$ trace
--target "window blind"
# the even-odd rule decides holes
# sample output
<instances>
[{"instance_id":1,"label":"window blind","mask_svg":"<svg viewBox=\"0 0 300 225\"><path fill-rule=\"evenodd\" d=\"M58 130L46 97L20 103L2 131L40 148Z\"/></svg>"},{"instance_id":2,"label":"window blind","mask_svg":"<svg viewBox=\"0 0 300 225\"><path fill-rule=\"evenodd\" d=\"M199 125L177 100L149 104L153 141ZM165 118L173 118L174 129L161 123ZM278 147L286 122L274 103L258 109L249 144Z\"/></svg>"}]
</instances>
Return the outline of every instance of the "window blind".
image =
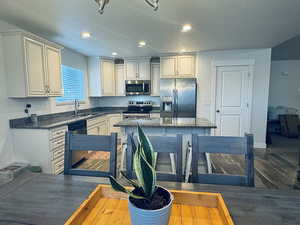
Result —
<instances>
[{"instance_id":1,"label":"window blind","mask_svg":"<svg viewBox=\"0 0 300 225\"><path fill-rule=\"evenodd\" d=\"M77 69L63 65L62 64L61 70L62 68L62 75L63 91L64 95L63 97L59 97L55 100L60 103L65 102L70 102L75 100L76 99L82 101L83 101L85 97L84 94L84 76L83 72Z\"/></svg>"}]
</instances>

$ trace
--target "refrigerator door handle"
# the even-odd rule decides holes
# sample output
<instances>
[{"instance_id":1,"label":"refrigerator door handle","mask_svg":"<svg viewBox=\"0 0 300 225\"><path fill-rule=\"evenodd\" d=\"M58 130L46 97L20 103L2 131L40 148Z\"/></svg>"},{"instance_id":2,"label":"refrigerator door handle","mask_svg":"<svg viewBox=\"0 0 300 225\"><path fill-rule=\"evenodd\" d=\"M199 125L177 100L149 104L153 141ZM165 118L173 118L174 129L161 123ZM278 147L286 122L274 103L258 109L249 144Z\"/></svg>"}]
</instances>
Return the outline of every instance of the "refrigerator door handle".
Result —
<instances>
[{"instance_id":1,"label":"refrigerator door handle","mask_svg":"<svg viewBox=\"0 0 300 225\"><path fill-rule=\"evenodd\" d=\"M178 117L178 90L176 89L175 88L174 92L175 106L174 104L175 113L174 117Z\"/></svg>"},{"instance_id":2,"label":"refrigerator door handle","mask_svg":"<svg viewBox=\"0 0 300 225\"><path fill-rule=\"evenodd\" d=\"M172 112L173 110L172 117L176 117L176 106L177 104L176 91L177 90L173 89L173 104L172 109L173 107Z\"/></svg>"}]
</instances>

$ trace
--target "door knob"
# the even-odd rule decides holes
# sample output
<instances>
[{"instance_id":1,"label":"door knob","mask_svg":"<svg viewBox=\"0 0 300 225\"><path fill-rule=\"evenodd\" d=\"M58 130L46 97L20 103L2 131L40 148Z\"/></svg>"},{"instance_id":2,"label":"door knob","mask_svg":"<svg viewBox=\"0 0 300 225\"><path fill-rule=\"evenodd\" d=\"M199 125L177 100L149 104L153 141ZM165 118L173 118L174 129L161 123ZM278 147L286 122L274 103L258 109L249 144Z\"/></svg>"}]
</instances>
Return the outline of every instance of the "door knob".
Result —
<instances>
[{"instance_id":1,"label":"door knob","mask_svg":"<svg viewBox=\"0 0 300 225\"><path fill-rule=\"evenodd\" d=\"M215 111L218 113L220 113L220 110Z\"/></svg>"}]
</instances>

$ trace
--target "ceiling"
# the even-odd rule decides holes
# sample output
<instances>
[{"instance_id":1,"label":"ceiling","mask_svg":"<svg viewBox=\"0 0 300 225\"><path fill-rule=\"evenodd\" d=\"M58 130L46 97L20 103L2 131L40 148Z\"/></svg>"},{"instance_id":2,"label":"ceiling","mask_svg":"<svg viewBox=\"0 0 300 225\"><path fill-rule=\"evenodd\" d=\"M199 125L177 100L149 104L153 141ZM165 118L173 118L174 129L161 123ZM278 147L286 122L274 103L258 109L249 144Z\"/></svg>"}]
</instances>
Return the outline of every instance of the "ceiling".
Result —
<instances>
[{"instance_id":1,"label":"ceiling","mask_svg":"<svg viewBox=\"0 0 300 225\"><path fill-rule=\"evenodd\" d=\"M197 51L255 48L268 48L276 46L282 42L295 36L300 33L300 1L294 0L160 0L160 8L156 13L142 0L111 0L102 16L97 13L97 5L93 0L0 0L0 19L42 36L87 55L111 56L112 52L116 52L121 56L153 56L165 53L178 52L183 48L190 52ZM192 31L187 33L181 33L181 26L187 22L193 25ZM84 31L92 32L92 38L87 40L81 39L80 33ZM148 43L146 48L137 48L139 40L144 40Z\"/></svg>"}]
</instances>

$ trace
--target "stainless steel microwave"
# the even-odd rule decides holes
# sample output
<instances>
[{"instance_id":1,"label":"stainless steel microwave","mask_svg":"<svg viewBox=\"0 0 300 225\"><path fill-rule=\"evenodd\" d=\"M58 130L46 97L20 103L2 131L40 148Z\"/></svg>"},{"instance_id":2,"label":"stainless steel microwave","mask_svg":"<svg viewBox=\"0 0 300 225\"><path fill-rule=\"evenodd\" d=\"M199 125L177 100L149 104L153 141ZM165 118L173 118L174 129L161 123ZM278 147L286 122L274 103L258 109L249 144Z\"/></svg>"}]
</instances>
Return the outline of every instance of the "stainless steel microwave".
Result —
<instances>
[{"instance_id":1,"label":"stainless steel microwave","mask_svg":"<svg viewBox=\"0 0 300 225\"><path fill-rule=\"evenodd\" d=\"M126 80L125 82L125 86L126 94L127 96L138 95L150 95L151 93L151 81L149 80Z\"/></svg>"}]
</instances>

